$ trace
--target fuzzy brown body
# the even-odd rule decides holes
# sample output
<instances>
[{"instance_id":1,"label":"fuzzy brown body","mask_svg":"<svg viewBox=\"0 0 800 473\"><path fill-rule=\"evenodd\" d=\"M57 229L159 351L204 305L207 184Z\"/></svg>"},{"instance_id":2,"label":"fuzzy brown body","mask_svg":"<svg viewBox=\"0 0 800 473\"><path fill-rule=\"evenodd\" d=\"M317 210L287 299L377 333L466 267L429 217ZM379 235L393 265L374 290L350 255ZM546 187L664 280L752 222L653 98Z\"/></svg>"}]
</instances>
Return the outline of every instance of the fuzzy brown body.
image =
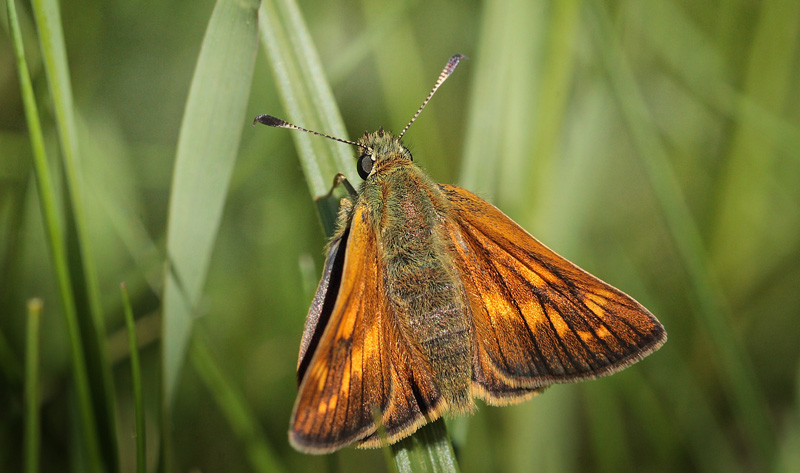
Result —
<instances>
[{"instance_id":1,"label":"fuzzy brown body","mask_svg":"<svg viewBox=\"0 0 800 473\"><path fill-rule=\"evenodd\" d=\"M372 178L365 181L356 206L366 206L378 239L379 262L385 269L384 275L388 298L404 343L416 352L420 360L427 360L433 380L449 410L462 411L471 409L470 387L472 376L471 322L467 299L452 257L453 249L444 227L449 210L449 203L437 185L402 153L391 154L376 166Z\"/></svg>"},{"instance_id":2,"label":"fuzzy brown body","mask_svg":"<svg viewBox=\"0 0 800 473\"><path fill-rule=\"evenodd\" d=\"M496 406L524 401L549 385L589 379L617 372L662 346L667 334L656 318L629 296L597 279L545 247L496 208L463 189L434 182L412 162L411 155L396 137L381 130L364 136L357 144L365 150L358 161L360 174L366 179L357 194L342 200L336 230L330 244L325 269L306 321L298 363L299 393L292 417L289 441L301 451L324 454L350 444L371 447L400 440L428 422L447 414L472 411L474 397Z\"/></svg>"}]
</instances>

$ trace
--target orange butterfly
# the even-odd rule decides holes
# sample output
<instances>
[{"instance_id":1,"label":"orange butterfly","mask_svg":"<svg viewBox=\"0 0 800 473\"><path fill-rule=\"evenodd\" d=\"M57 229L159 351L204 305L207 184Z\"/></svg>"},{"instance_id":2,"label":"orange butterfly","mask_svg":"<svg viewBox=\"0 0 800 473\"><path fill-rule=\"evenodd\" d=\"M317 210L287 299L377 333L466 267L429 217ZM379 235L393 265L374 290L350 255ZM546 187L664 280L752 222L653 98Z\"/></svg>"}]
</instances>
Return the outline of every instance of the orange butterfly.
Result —
<instances>
[{"instance_id":1,"label":"orange butterfly","mask_svg":"<svg viewBox=\"0 0 800 473\"><path fill-rule=\"evenodd\" d=\"M666 341L666 332L657 319L634 299L592 276L544 246L495 207L460 187L436 183L412 162L412 156L399 140L463 56L453 56L423 105L398 137L380 129L354 142L324 136L360 147L362 151L356 167L364 181L358 193L339 175L352 197L342 199L335 233L330 243L322 277L308 315L298 362L299 391L291 421L290 441L300 452L326 453L354 443L361 447L381 446L373 413L378 411L387 442L392 444L446 413L468 413L474 409L473 397L492 405L505 405L524 401L549 385L589 379L617 372L659 348ZM264 114L255 120L271 126L296 129L322 135Z\"/></svg>"}]
</instances>

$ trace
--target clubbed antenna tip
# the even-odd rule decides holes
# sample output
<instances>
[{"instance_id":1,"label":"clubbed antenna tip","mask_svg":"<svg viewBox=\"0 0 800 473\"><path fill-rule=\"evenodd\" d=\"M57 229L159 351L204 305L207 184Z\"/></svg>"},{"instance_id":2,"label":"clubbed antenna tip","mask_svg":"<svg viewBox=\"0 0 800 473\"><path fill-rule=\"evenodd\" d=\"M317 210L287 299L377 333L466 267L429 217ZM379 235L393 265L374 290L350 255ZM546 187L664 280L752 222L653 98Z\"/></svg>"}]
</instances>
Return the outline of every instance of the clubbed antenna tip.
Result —
<instances>
[{"instance_id":1,"label":"clubbed antenna tip","mask_svg":"<svg viewBox=\"0 0 800 473\"><path fill-rule=\"evenodd\" d=\"M272 127L285 128L292 128L288 123L283 120L267 114L263 114L258 116L254 119L253 126L255 126L257 122Z\"/></svg>"},{"instance_id":2,"label":"clubbed antenna tip","mask_svg":"<svg viewBox=\"0 0 800 473\"><path fill-rule=\"evenodd\" d=\"M450 59L440 74L433 88L426 98L421 106L400 134L398 138L402 138L402 137L418 117L437 90L447 78L451 75L462 59L468 59L467 57L461 54L456 54L450 58Z\"/></svg>"}]
</instances>

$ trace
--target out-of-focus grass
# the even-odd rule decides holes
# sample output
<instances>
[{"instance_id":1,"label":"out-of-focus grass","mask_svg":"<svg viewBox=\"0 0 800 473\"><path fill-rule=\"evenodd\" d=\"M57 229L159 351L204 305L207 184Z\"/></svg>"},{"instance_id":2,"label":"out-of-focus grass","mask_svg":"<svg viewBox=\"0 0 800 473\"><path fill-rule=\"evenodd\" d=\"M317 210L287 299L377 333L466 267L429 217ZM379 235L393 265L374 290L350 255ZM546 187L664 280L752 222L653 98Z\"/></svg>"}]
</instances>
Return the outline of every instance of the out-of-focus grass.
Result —
<instances>
[{"instance_id":1,"label":"out-of-focus grass","mask_svg":"<svg viewBox=\"0 0 800 473\"><path fill-rule=\"evenodd\" d=\"M77 127L77 118L73 100L71 83L59 5L56 0L33 0L32 4L49 92L52 99L54 123L57 133L63 173L63 207L67 257L85 357L92 403L97 422L98 437L105 468L113 468L118 462L116 431L116 411L114 389L105 338L106 329L99 288L98 276L86 222L83 176L81 172L80 150Z\"/></svg>"},{"instance_id":2,"label":"out-of-focus grass","mask_svg":"<svg viewBox=\"0 0 800 473\"><path fill-rule=\"evenodd\" d=\"M368 0L335 3L311 0L292 10L286 1L263 2L258 17L261 42L248 95L249 75L219 66L195 72L215 2L185 4L93 3L77 0L60 12L66 62L53 69L33 8L23 0L17 3L53 178L54 222L71 222L72 193L79 191L89 263L67 245L68 254L96 273L102 322L108 335L125 329L118 282L128 280L140 340L156 340L139 347L150 471L160 446L160 348L180 347L180 340L153 330L162 305L164 254L204 246L183 257L201 270L192 272L194 329L206 335L195 363L170 372L172 451L177 470L250 471L267 447L286 471L385 469L381 452L345 450L328 459L301 455L287 446L286 431L296 389L294 370L303 319L322 263L324 239L311 197L326 192L336 170L356 181L348 147L303 134L248 126L254 115L268 112L322 132L351 139L380 125L399 130L419 105L446 59L456 52L469 55L404 138L418 162L438 181L459 183L490 199L550 247L640 300L664 322L671 338L660 351L626 371L603 380L552 388L528 403L506 408L481 407L476 415L457 425L454 448L462 471L791 471L800 470L799 372L800 200L800 92L797 88L800 16L796 1L702 3L677 0L453 3L436 1L386 5ZM22 469L26 301L35 295L47 303L41 326L41 472L86 466L80 427L67 326L31 166L31 147L8 33L0 43L0 382L0 471ZM225 97L240 97L235 117L197 115L196 138L226 139L239 153L181 146L182 165L175 158L191 84L204 78L211 84L190 99L208 106ZM134 471L136 459L134 403L127 360L112 365L114 413L121 471ZM229 61L256 48L255 24L239 19L217 31ZM296 86L298 105L335 102L342 118L298 116L281 92L287 82ZM309 162L298 160L294 147L319 149L335 158L319 169L309 192ZM187 176L189 214L168 208L174 173ZM70 132L77 144L74 169L57 164ZM56 77L74 96L66 116L51 82ZM292 53L284 79L273 80L274 60ZM110 352L129 354L127 338L113 336ZM87 275L69 295L88 301ZM231 172L201 163L203 155L227 162ZM200 171L216 172L212 186L190 176ZM299 14L310 35L289 26ZM316 48L321 67L308 57L308 44ZM230 35L247 30L252 44ZM329 77L332 98L321 97L324 87Z\"/></svg>"},{"instance_id":3,"label":"out-of-focus grass","mask_svg":"<svg viewBox=\"0 0 800 473\"><path fill-rule=\"evenodd\" d=\"M40 387L39 382L40 324L42 308L42 302L38 299L31 299L28 303L28 309L26 345L25 351L26 355L25 384L25 449L24 464L26 473L35 473L39 472L40 432Z\"/></svg>"},{"instance_id":4,"label":"out-of-focus grass","mask_svg":"<svg viewBox=\"0 0 800 473\"><path fill-rule=\"evenodd\" d=\"M67 204L66 217L59 219L54 178L54 170L48 160L38 108L25 55L23 39L14 1L7 3L7 11L13 54L18 75L25 120L29 132L32 154L31 166L34 170L40 206L40 214L46 230L48 251L52 261L53 275L58 287L58 294L67 327L74 386L76 393L76 407L79 412L81 439L74 443L80 453L75 456L75 463L88 471L99 472L105 467L109 469L116 456L116 444L112 433L100 441L99 431L108 425L98 419L106 419L103 406L108 402L113 403L113 398L108 400L97 397L98 393L92 393L92 386L104 385L98 378L101 374L87 367L96 365L87 359L87 353L97 352L91 346L96 347L97 338L86 341L84 327L91 333L93 319L85 312L79 312L77 300L86 295L80 289L87 287L83 271L74 271L70 263L78 263L70 255L80 251L81 244L70 237L70 230L77 226L72 207ZM49 37L41 42L44 50L60 42L60 38ZM26 380L26 384L38 385L38 369L25 373L37 378ZM101 443L109 448L101 448ZM66 184L74 186L77 182Z\"/></svg>"},{"instance_id":5,"label":"out-of-focus grass","mask_svg":"<svg viewBox=\"0 0 800 473\"><path fill-rule=\"evenodd\" d=\"M123 281L121 287L122 302L125 319L129 345L129 355L130 361L132 394L134 405L135 427L136 451L136 473L145 473L147 466L145 420L142 396L142 390L141 369L138 352L139 350L137 340L135 322L128 289Z\"/></svg>"}]
</instances>

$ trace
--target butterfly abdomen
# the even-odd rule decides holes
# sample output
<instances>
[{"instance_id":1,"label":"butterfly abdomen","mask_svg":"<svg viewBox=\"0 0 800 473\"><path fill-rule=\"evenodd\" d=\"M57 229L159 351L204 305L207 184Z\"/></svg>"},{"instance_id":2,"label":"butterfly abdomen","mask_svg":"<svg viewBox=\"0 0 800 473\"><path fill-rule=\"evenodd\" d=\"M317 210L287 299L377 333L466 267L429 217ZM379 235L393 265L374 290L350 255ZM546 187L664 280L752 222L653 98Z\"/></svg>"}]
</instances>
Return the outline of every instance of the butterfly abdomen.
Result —
<instances>
[{"instance_id":1,"label":"butterfly abdomen","mask_svg":"<svg viewBox=\"0 0 800 473\"><path fill-rule=\"evenodd\" d=\"M441 206L439 189L411 163L399 172L395 172L387 179L378 180L383 198L380 213L381 225L379 249L386 269L385 278L389 302L396 317L399 332L408 346L412 357L412 370L415 362L424 377L426 372L441 393L449 411L465 411L471 409L470 388L472 375L471 352L471 327L467 304L463 297L464 291L450 255L444 246L446 241L441 230L442 217L437 209Z\"/></svg>"}]
</instances>

